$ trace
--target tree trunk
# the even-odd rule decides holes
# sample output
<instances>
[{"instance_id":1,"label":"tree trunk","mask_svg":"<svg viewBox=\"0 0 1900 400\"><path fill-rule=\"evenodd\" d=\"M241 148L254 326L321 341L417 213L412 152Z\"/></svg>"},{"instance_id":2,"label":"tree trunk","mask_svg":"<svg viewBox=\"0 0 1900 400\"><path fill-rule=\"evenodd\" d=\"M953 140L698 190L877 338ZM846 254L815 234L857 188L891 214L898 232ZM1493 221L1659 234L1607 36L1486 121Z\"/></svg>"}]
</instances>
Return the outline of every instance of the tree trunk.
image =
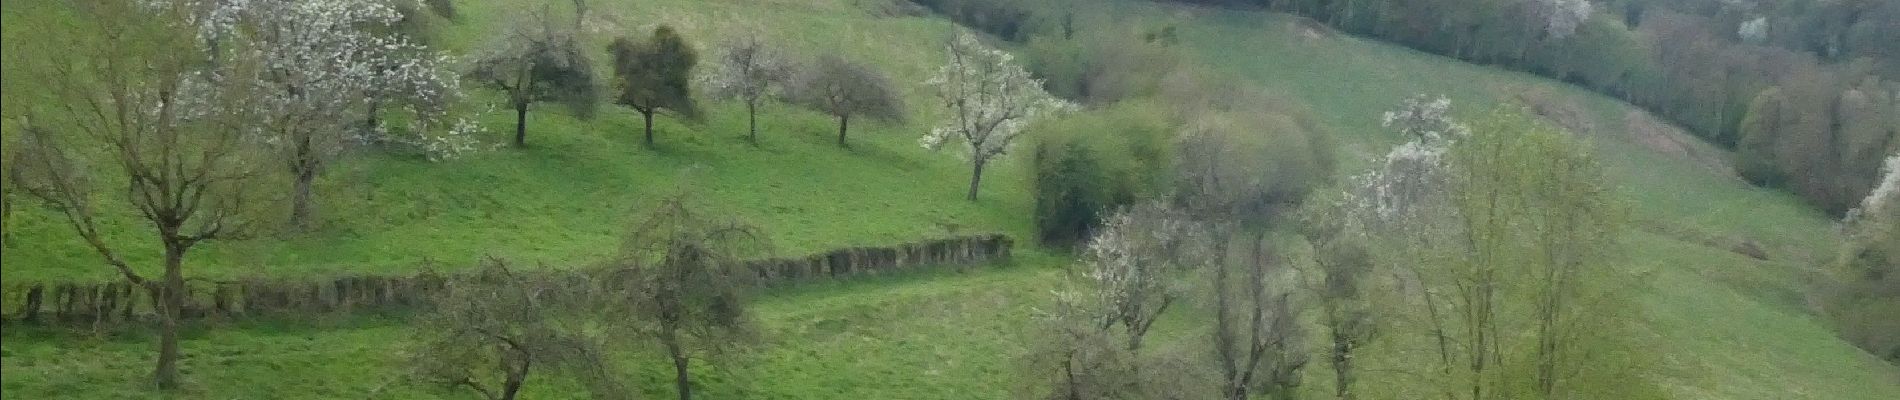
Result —
<instances>
[{"instance_id":1,"label":"tree trunk","mask_svg":"<svg viewBox=\"0 0 1900 400\"><path fill-rule=\"evenodd\" d=\"M751 143L756 145L758 143L757 136L756 112L757 106L754 102L747 102L748 120L748 141Z\"/></svg>"},{"instance_id":2,"label":"tree trunk","mask_svg":"<svg viewBox=\"0 0 1900 400\"><path fill-rule=\"evenodd\" d=\"M178 321L182 307L184 292L184 280L182 276L182 260L185 250L181 245L168 238L164 250L165 264L164 280L157 291L160 295L159 309L160 333L159 354L154 374L154 378L157 388L164 390L177 389L180 380L177 364L180 357L178 330Z\"/></svg>"},{"instance_id":3,"label":"tree trunk","mask_svg":"<svg viewBox=\"0 0 1900 400\"><path fill-rule=\"evenodd\" d=\"M1336 322L1333 334L1332 358L1335 375L1335 384L1336 400L1350 400L1354 398L1351 389L1353 379L1351 368L1353 345L1350 333L1340 332Z\"/></svg>"},{"instance_id":4,"label":"tree trunk","mask_svg":"<svg viewBox=\"0 0 1900 400\"><path fill-rule=\"evenodd\" d=\"M310 138L304 138L297 149L293 163L295 178L293 183L292 204L290 223L293 229L301 232L308 229L313 212L313 185L317 168L313 146Z\"/></svg>"},{"instance_id":5,"label":"tree trunk","mask_svg":"<svg viewBox=\"0 0 1900 400\"><path fill-rule=\"evenodd\" d=\"M838 145L842 147L850 147L846 141L846 136L848 127L849 115L839 115L838 141Z\"/></svg>"},{"instance_id":6,"label":"tree trunk","mask_svg":"<svg viewBox=\"0 0 1900 400\"><path fill-rule=\"evenodd\" d=\"M653 126L654 114L654 110L643 110L641 113L644 119L644 139L647 147L654 147L654 131Z\"/></svg>"},{"instance_id":7,"label":"tree trunk","mask_svg":"<svg viewBox=\"0 0 1900 400\"><path fill-rule=\"evenodd\" d=\"M982 175L984 166L984 162L978 161L973 163L972 176L967 196L967 200L973 202L977 200Z\"/></svg>"},{"instance_id":8,"label":"tree trunk","mask_svg":"<svg viewBox=\"0 0 1900 400\"><path fill-rule=\"evenodd\" d=\"M688 369L689 361L680 347L676 340L669 340L667 344L668 350L672 358L676 374L676 388L679 396L679 400L691 400L690 376Z\"/></svg>"},{"instance_id":9,"label":"tree trunk","mask_svg":"<svg viewBox=\"0 0 1900 400\"><path fill-rule=\"evenodd\" d=\"M517 103L514 105L517 116L515 131L515 147L525 147L526 125L529 103Z\"/></svg>"}]
</instances>

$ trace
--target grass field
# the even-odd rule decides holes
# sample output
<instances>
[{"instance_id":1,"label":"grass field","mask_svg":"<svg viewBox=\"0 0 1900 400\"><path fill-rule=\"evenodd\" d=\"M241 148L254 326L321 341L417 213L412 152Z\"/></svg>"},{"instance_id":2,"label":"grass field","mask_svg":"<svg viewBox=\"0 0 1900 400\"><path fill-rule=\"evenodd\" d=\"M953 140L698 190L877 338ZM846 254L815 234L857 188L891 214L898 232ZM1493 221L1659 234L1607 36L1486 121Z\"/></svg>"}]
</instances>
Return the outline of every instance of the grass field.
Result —
<instances>
[{"instance_id":1,"label":"grass field","mask_svg":"<svg viewBox=\"0 0 1900 400\"><path fill-rule=\"evenodd\" d=\"M830 121L808 112L773 107L762 120L764 146L750 148L739 138L745 120L732 106L715 107L703 126L662 119L659 150L637 145L637 116L619 108L584 122L557 112L536 112L527 150L501 148L444 164L370 155L326 180L323 229L305 236L219 244L193 256L193 274L286 276L409 271L420 259L470 260L484 253L563 266L589 262L611 251L632 207L681 185L693 185L703 198L768 229L781 252L797 254L836 246L900 242L951 231L1001 231L1025 239L1031 228L1025 169L1020 161L1008 163L985 179L984 200L969 204L960 197L967 171L954 155L926 153L914 139L932 120L921 79L940 60L935 49L951 26L936 18L882 16L874 0L654 0L596 5L621 23L601 23L602 31L640 31L658 21L675 25L703 49L714 33L755 20L803 51L834 50L862 57L887 69L907 92L915 117L906 124L855 126L851 151L832 146ZM1528 87L1576 104L1594 123L1592 142L1641 221L1762 244L1773 260L1758 261L1668 235L1633 232L1621 257L1651 277L1629 291L1643 327L1639 340L1662 366L1651 377L1674 397L1697 399L1900 399L1900 371L1838 340L1806 308L1804 294L1815 263L1831 256L1836 238L1829 219L1784 193L1755 188L1639 144L1623 130L1627 104L1533 76L1458 62L1351 36L1307 32L1286 15L1151 5L1135 1L1087 1L1088 7L1111 7L1127 24L1175 24L1193 58L1274 92L1304 101L1340 140L1348 174L1398 139L1378 126L1378 115L1416 93L1448 93L1463 112L1478 113ZM1032 248L1016 265L989 269L882 277L773 291L758 303L769 341L733 370L703 373L706 398L1008 398L1024 379L1018 359L1030 334L1034 309L1060 279L1061 256ZM425 398L448 394L400 380L407 329L397 317L366 317L316 323L253 322L197 329L184 344L190 397ZM17 397L137 398L151 395L140 385L149 368L150 340L138 332L83 339L67 332L9 328L5 334L0 388ZM4 279L106 279L106 271L50 214L16 210L5 253ZM475 49L509 11L492 2L458 2L467 17L443 35L449 49ZM665 368L634 348L624 361L641 389L657 396L671 393ZM531 398L575 397L572 384L557 380L530 383ZM499 143L512 115L485 116ZM1175 340L1194 337L1192 321L1170 321ZM121 226L118 238L143 241L132 228Z\"/></svg>"}]
</instances>

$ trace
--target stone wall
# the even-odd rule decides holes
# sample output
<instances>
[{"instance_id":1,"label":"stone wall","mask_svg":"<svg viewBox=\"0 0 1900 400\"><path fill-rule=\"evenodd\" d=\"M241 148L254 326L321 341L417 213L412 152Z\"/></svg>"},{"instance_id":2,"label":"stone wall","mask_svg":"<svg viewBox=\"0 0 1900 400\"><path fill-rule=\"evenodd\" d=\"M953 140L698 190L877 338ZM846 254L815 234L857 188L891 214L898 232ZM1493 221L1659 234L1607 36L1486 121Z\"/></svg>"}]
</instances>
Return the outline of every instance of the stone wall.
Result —
<instances>
[{"instance_id":1,"label":"stone wall","mask_svg":"<svg viewBox=\"0 0 1900 400\"><path fill-rule=\"evenodd\" d=\"M399 310L424 303L447 279L431 270L404 276L367 275L320 279L246 279L219 282L199 280L187 280L187 300L183 314L186 319L229 318L271 314L295 316L358 311ZM1011 257L1012 240L1004 235L993 234L929 240L884 247L862 247L844 248L798 258L776 258L750 261L746 264L768 287L806 281L930 268L970 266L1005 261ZM0 318L13 321L96 327L148 318L153 314L154 292L122 282L98 283L46 282L8 282L0 290ZM553 271L549 273L580 275L586 271Z\"/></svg>"}]
</instances>

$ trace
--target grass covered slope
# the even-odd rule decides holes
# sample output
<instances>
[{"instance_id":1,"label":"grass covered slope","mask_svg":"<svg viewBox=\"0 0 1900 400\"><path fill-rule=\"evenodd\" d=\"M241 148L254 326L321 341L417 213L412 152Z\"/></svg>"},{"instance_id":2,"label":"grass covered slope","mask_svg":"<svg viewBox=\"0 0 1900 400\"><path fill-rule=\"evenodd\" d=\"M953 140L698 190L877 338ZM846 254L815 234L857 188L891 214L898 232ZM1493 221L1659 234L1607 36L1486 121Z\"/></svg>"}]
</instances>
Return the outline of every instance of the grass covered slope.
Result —
<instances>
[{"instance_id":1,"label":"grass covered slope","mask_svg":"<svg viewBox=\"0 0 1900 400\"><path fill-rule=\"evenodd\" d=\"M331 174L326 183L325 228L305 237L220 244L192 257L193 275L228 276L263 273L275 276L408 271L423 257L453 262L488 254L561 265L591 262L613 250L631 207L686 182L707 200L768 229L783 254L837 246L897 242L951 231L997 230L1027 239L1031 228L1026 169L1013 160L986 177L982 202L962 201L966 167L953 155L926 153L914 141L930 122L926 110L901 127L854 123L852 151L832 146L832 122L812 113L774 106L761 118L763 147L743 143L744 115L724 104L702 126L661 119L658 151L638 146L638 117L617 107L588 122L548 109L531 115L530 149L500 148L443 164L373 155ZM1345 143L1342 171L1350 173L1399 139L1378 126L1379 115L1416 93L1449 93L1462 111L1480 112L1530 86L1579 105L1592 122L1597 151L1645 224L1760 242L1773 259L1763 262L1671 235L1635 231L1623 256L1653 278L1630 294L1641 308L1642 341L1660 361L1652 377L1679 399L1900 399L1900 372L1836 339L1802 304L1810 265L1833 254L1831 221L1783 193L1749 187L1689 159L1658 152L1625 129L1628 105L1536 77L1472 65L1349 36L1310 32L1284 15L1176 7L1115 0L1087 2L1144 25L1174 24L1197 59L1307 105ZM1013 267L884 277L772 291L757 303L768 343L730 371L699 373L707 398L1007 398L1028 376L1017 359L1033 336L1033 308L1047 304L1065 261L1033 254ZM192 332L183 345L189 397L434 398L453 394L395 379L403 372L407 329L399 319L354 319L317 324L245 323ZM932 105L919 82L938 62L948 23L934 18L885 16L874 0L650 0L594 4L623 23L599 30L639 35L659 21L675 25L706 54L716 32L752 20L806 51L834 48L887 68L917 111ZM7 329L0 365L0 388L19 398L145 398L152 341L141 335L75 338L70 333ZM111 278L58 220L23 207L11 223L2 279ZM460 2L466 19L444 32L448 48L472 50L512 12L508 2ZM670 395L670 377L661 362L636 350L623 362L649 397ZM528 386L528 398L581 397L572 382L537 375ZM1164 324L1165 342L1185 343L1202 337L1177 315ZM485 116L494 143L503 143L513 118L504 111ZM134 226L118 227L130 244L148 241ZM1325 393L1324 380L1311 379L1305 391ZM1324 375L1323 364L1314 363L1308 374Z\"/></svg>"},{"instance_id":2,"label":"grass covered slope","mask_svg":"<svg viewBox=\"0 0 1900 400\"><path fill-rule=\"evenodd\" d=\"M934 122L934 102L921 81L942 62L941 44L952 28L946 21L919 17L884 16L845 0L776 1L772 2L669 0L595 3L587 27L599 45L594 61L605 63L605 43L618 34L642 38L659 22L676 26L700 52L700 70L708 69L723 34L756 22L802 57L833 51L881 67L897 84L913 111L906 124L853 123L850 150L835 146L836 120L778 103L763 109L759 147L746 144L744 108L733 104L707 103L707 120L696 124L665 117L659 119L656 150L639 145L640 118L625 107L604 105L595 120L578 120L554 105L539 105L529 116L529 149L500 147L442 163L366 152L341 161L323 179L318 193L321 228L308 234L210 243L188 255L186 274L204 277L264 276L283 277L345 273L405 273L427 258L454 268L485 254L564 267L596 261L615 250L633 207L686 186L704 200L765 229L782 255L797 255L845 246L892 244L941 234L998 231L1025 238L1030 230L1028 197L1021 163L1005 162L987 171L980 202L963 200L970 168L951 148L934 154L917 146L917 138ZM110 279L115 277L55 213L22 203L8 223L5 280ZM441 46L459 55L478 51L530 1L463 1L459 22L438 24ZM119 200L101 199L122 217L109 222L110 236L136 265L156 265L156 243ZM499 105L482 116L486 142L500 146L513 134L513 115L495 94L468 84L474 101Z\"/></svg>"},{"instance_id":3,"label":"grass covered slope","mask_svg":"<svg viewBox=\"0 0 1900 400\"><path fill-rule=\"evenodd\" d=\"M1012 266L955 271L921 272L768 291L755 305L765 340L751 352L728 355L730 369L702 368L705 363L695 363L695 392L704 398L835 399L1009 399L1023 375L1018 361L1032 335L1033 309L1049 304L1048 288L1061 282L1061 272L1048 266L1061 260L1039 256ZM188 332L184 341L185 398L375 398L384 399L468 398L466 389L446 390L407 379L410 329L397 318L354 318L314 323L253 322ZM8 329L0 385L10 398L69 398L108 399L148 397L150 337L134 334L75 341L68 332ZM670 398L673 373L663 354L641 343L621 342L619 366L630 375L629 383L647 398ZM530 377L522 398L587 399L579 385L558 375L538 373Z\"/></svg>"}]
</instances>

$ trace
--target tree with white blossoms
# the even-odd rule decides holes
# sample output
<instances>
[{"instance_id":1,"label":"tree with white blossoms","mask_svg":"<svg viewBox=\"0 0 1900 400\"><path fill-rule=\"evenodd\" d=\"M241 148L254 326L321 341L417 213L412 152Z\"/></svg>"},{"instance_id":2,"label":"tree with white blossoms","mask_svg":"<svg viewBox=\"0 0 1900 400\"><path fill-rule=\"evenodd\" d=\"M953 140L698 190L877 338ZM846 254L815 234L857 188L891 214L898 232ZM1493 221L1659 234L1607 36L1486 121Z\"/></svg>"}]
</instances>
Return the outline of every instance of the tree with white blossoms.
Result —
<instances>
[{"instance_id":1,"label":"tree with white blossoms","mask_svg":"<svg viewBox=\"0 0 1900 400\"><path fill-rule=\"evenodd\" d=\"M199 31L200 39L215 46L225 40L247 40L262 60L258 77L266 95L256 104L266 141L279 149L292 179L290 223L295 229L308 228L314 213L314 183L317 176L350 146L366 139L349 129L353 121L369 120L370 103L395 105L414 115L410 132L427 132L459 95L459 85L446 68L451 58L397 34L377 34L369 29L398 23L405 17L384 0L237 0L209 2L208 23ZM441 146L443 138L409 139L428 148L451 151L468 149L458 145ZM474 126L464 121L446 132L451 135L468 135Z\"/></svg>"},{"instance_id":2,"label":"tree with white blossoms","mask_svg":"<svg viewBox=\"0 0 1900 400\"><path fill-rule=\"evenodd\" d=\"M1190 256L1202 238L1197 226L1183 213L1162 202L1150 202L1134 206L1108 217L1094 239L1090 241L1083 255L1086 277L1094 284L1093 293L1097 304L1104 305L1099 323L1104 330L1119 326L1126 334L1126 350L1139 351L1142 339L1160 315L1185 296L1187 288L1178 275L1198 264Z\"/></svg>"},{"instance_id":3,"label":"tree with white blossoms","mask_svg":"<svg viewBox=\"0 0 1900 400\"><path fill-rule=\"evenodd\" d=\"M1900 200L1900 153L1886 157L1883 177L1859 207L1849 212L1843 223L1846 237L1833 270L1834 278L1823 287L1823 311L1847 340L1875 355L1890 362L1900 362L1900 208L1893 203Z\"/></svg>"},{"instance_id":4,"label":"tree with white blossoms","mask_svg":"<svg viewBox=\"0 0 1900 400\"><path fill-rule=\"evenodd\" d=\"M1530 5L1530 10L1542 26L1545 37L1551 40L1560 40L1575 34L1580 26L1589 19L1594 11L1592 4L1585 0L1531 0Z\"/></svg>"},{"instance_id":5,"label":"tree with white blossoms","mask_svg":"<svg viewBox=\"0 0 1900 400\"><path fill-rule=\"evenodd\" d=\"M924 148L936 150L954 142L965 145L973 169L967 199L976 201L984 168L998 156L1004 154L1030 123L1046 115L1068 108L1067 104L1052 97L1042 90L1042 84L1014 61L1013 56L1006 52L988 47L968 32L959 32L947 47L949 62L924 83L934 88L949 115L942 124L925 134L919 141Z\"/></svg>"},{"instance_id":6,"label":"tree with white blossoms","mask_svg":"<svg viewBox=\"0 0 1900 400\"><path fill-rule=\"evenodd\" d=\"M731 38L722 46L715 70L700 79L714 97L740 101L746 106L748 117L748 140L757 144L757 110L765 102L777 94L794 73L793 65L778 48L767 42L763 33L756 29L750 29Z\"/></svg>"}]
</instances>

